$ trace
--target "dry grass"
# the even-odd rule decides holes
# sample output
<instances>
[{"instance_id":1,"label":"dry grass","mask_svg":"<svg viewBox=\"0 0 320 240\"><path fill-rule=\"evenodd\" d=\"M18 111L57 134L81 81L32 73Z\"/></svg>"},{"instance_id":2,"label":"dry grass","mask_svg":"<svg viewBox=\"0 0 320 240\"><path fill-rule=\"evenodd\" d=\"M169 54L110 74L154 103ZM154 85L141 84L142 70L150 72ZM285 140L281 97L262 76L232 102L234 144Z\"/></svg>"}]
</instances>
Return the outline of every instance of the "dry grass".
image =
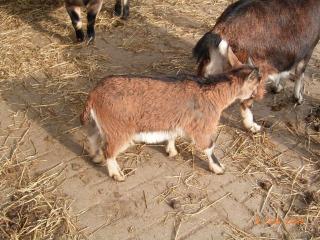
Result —
<instances>
[{"instance_id":1,"label":"dry grass","mask_svg":"<svg viewBox=\"0 0 320 240\"><path fill-rule=\"evenodd\" d=\"M34 162L44 158L40 156L29 138L30 122L35 122L44 128L50 136L56 139L72 136L79 130L78 115L88 91L103 75L116 73L175 74L181 72L194 72L195 66L194 60L190 58L193 42L189 39L197 39L212 26L214 21L228 4L235 1L227 0L201 1L197 0L136 1L131 2L131 19L125 22L112 17L113 1L105 1L102 11L97 21L97 45L74 44L70 21L63 7L63 1L32 0L0 1L0 54L2 58L0 62L0 91L3 101L8 104L13 113L8 125L1 126L0 167L1 212L0 219L0 239L42 239L85 238L79 228L75 226L75 217L70 215L70 201L58 189L63 180L61 172L54 169L38 175L34 175L33 166ZM257 176L256 192L265 196L259 212L263 215L270 210L281 220L281 230L290 239L290 232L284 223L291 219L303 219L303 223L296 226L301 231L306 231L312 236L319 236L320 205L319 200L319 165L316 161L317 153L309 148L310 156L300 155L305 164L301 167L292 166L284 160L290 150L279 151L270 134L251 135L232 128L222 128L231 138L230 142L221 145L227 164L237 166L239 176ZM201 175L194 163L204 157L188 142L182 140L177 144L182 156L186 156L184 164L190 163L192 170L168 178L174 181L155 199L160 203L169 204L173 208L164 221L171 217L175 219L175 238L179 238L179 230L182 224L190 218L203 213L229 195L222 195L213 200L208 197L206 185L199 180ZM137 166L151 157L140 144L134 151L125 153L121 157L127 175L133 174ZM286 129L296 136L308 138L319 145L319 133L314 131L320 123L316 107L311 113L309 128L313 130L299 134L290 128ZM229 223L225 223L231 231L230 239L255 239L255 236ZM116 59L117 54L130 54L130 58L142 63L131 66L131 62L122 62L124 58ZM319 68L319 53L316 53L310 65L315 69ZM319 79L319 70L313 74L313 79ZM155 57L145 60L149 53ZM133 57L140 54L142 59ZM112 46L107 50L103 46Z\"/></svg>"},{"instance_id":2,"label":"dry grass","mask_svg":"<svg viewBox=\"0 0 320 240\"><path fill-rule=\"evenodd\" d=\"M317 187L319 183L315 178L319 172L318 159L300 155L306 163L298 167L290 165L290 161L286 161L286 154L292 149L288 149L281 151L277 150L277 146L272 142L269 136L264 133L255 135L249 135L245 133L237 131L234 135L234 140L225 156L232 158L232 163L238 165L241 176L250 175L263 177L257 179L257 191L265 196L265 199L261 206L259 214L263 217L271 213L266 210L266 204L274 217L275 221L279 221L284 233L289 239L293 238L286 226L294 226L298 228L298 231L304 232L310 236L320 236L319 222L320 204L320 193ZM277 225L279 222L271 222L271 225Z\"/></svg>"},{"instance_id":3,"label":"dry grass","mask_svg":"<svg viewBox=\"0 0 320 240\"><path fill-rule=\"evenodd\" d=\"M254 135L229 127L221 126L217 139L218 139L220 133L227 134L232 137L230 141L221 143L220 147L224 152L223 162L227 162L229 166L236 166L238 170L234 173L240 177L253 176L256 180L255 193L264 196L264 200L261 204L259 212L256 213L260 223L270 227L275 227L281 236L289 239L293 239L303 232L304 236L315 237L320 235L319 221L320 207L320 192L318 187L319 183L319 164L316 158L309 158L302 156L307 163L300 167L291 166L289 162L285 161L286 155L291 149L287 149L283 151L279 151L268 135L264 133ZM173 180L161 194L156 198L158 202L165 202L174 209L164 217L164 224L169 218L174 218L174 233L175 239L178 239L180 226L191 218L204 212L226 197L230 196L230 192L213 201L207 195L211 190L199 179L203 175L194 165L194 161L205 160L205 156L196 150L195 146L184 140L180 139L177 144L180 154L186 157L184 164L188 164L194 168L191 171L168 177ZM225 222L226 228L230 230L228 239L277 239L277 238L258 236L244 230L229 222Z\"/></svg>"},{"instance_id":4,"label":"dry grass","mask_svg":"<svg viewBox=\"0 0 320 240\"><path fill-rule=\"evenodd\" d=\"M1 147L0 184L1 195L0 196L1 203L0 208L0 239L85 239L85 237L75 225L76 220L75 216L70 216L70 210L71 200L66 197L58 188L63 181L62 173L63 169L59 170L58 166L40 174L35 175L31 169L35 161L40 161L44 157L37 154L37 151L28 137L27 138L30 128L30 123L22 113L17 113L12 116L15 123L1 132Z\"/></svg>"}]
</instances>

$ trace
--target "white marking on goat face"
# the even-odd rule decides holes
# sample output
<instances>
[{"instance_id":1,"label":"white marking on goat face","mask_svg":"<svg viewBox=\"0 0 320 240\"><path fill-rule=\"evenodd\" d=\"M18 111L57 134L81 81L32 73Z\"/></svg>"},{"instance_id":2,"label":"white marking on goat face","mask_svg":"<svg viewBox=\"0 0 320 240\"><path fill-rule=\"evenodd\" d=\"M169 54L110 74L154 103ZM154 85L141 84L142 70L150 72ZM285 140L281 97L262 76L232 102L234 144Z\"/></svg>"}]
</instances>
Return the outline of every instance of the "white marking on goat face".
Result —
<instances>
[{"instance_id":1,"label":"white marking on goat face","mask_svg":"<svg viewBox=\"0 0 320 240\"><path fill-rule=\"evenodd\" d=\"M212 47L209 49L210 53L210 62L205 66L204 73L204 77L208 77L210 75L221 73L225 70L226 66L228 66L228 50L229 46L226 40L222 40L219 45L218 48L214 48Z\"/></svg>"},{"instance_id":2,"label":"white marking on goat face","mask_svg":"<svg viewBox=\"0 0 320 240\"><path fill-rule=\"evenodd\" d=\"M205 67L204 73L204 77L209 77L207 76L217 74L223 72L226 65L227 65L227 61L225 57L221 55L219 51L216 49L212 49L214 48L210 49L210 61Z\"/></svg>"},{"instance_id":3,"label":"white marking on goat face","mask_svg":"<svg viewBox=\"0 0 320 240\"><path fill-rule=\"evenodd\" d=\"M228 53L228 49L229 45L226 40L222 40L219 45L218 48L221 55L227 58Z\"/></svg>"}]
</instances>

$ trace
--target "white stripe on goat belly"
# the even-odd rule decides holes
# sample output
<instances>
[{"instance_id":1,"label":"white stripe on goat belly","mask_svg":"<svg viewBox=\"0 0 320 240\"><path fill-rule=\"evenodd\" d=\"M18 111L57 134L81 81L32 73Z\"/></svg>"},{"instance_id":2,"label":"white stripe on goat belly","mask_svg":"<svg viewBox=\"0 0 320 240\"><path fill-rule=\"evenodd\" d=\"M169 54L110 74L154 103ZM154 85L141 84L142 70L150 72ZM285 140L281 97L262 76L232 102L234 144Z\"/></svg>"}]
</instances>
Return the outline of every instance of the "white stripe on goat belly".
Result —
<instances>
[{"instance_id":1,"label":"white stripe on goat belly","mask_svg":"<svg viewBox=\"0 0 320 240\"><path fill-rule=\"evenodd\" d=\"M134 135L133 140L133 141L138 142L142 142L152 144L158 143L174 139L179 136L183 136L184 135L182 131L180 130L175 130L171 131L164 131L146 132L141 132L137 134Z\"/></svg>"}]
</instances>

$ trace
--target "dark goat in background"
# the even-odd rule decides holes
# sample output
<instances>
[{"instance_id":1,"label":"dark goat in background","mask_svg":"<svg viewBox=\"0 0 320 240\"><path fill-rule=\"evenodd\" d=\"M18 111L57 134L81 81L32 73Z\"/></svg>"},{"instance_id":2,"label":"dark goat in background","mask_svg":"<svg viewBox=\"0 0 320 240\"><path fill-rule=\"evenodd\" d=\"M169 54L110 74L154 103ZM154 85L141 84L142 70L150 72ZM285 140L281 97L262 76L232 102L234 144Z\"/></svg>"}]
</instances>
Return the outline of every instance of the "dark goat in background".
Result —
<instances>
[{"instance_id":1,"label":"dark goat in background","mask_svg":"<svg viewBox=\"0 0 320 240\"><path fill-rule=\"evenodd\" d=\"M262 79L259 93L256 98L262 98L264 91L264 84L268 79L274 81L275 85L275 91L278 92L282 90L281 80L285 78L290 78L295 80L294 97L300 105L303 101L304 79L304 73L313 51L319 40L320 34L320 0L312 0L240 0L230 5L222 14L218 19L213 29L202 37L195 46L193 53L197 59L199 64L198 69L198 75L203 76L207 76L211 74L222 72L230 67L226 54L226 49L236 56L240 62L246 62L248 57L252 57L255 63L259 68ZM250 108L253 101L250 99L242 103L241 112L244 119L244 126L254 132L260 130L260 126L253 122L253 118Z\"/></svg>"},{"instance_id":2,"label":"dark goat in background","mask_svg":"<svg viewBox=\"0 0 320 240\"><path fill-rule=\"evenodd\" d=\"M95 32L94 28L96 17L100 11L102 6L103 0L65 0L65 5L68 13L71 19L72 24L75 30L77 41L82 42L85 37L84 33L82 29L81 14L81 6L85 6L87 10L87 34L88 42L92 41L95 37ZM120 16L122 19L126 19L129 15L129 0L116 0L115 9L115 15Z\"/></svg>"}]
</instances>

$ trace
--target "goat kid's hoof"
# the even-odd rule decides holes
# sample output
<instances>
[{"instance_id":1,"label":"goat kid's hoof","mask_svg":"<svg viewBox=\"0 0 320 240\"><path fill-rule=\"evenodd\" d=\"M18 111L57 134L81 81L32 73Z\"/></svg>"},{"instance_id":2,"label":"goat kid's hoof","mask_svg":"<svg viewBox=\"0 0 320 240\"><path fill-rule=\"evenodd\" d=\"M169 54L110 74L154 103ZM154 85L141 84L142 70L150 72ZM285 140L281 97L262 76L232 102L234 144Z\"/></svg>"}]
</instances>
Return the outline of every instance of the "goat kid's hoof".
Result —
<instances>
[{"instance_id":1,"label":"goat kid's hoof","mask_svg":"<svg viewBox=\"0 0 320 240\"><path fill-rule=\"evenodd\" d=\"M119 175L113 175L112 178L117 181L120 182L126 181L125 180L125 176L121 170Z\"/></svg>"},{"instance_id":2,"label":"goat kid's hoof","mask_svg":"<svg viewBox=\"0 0 320 240\"><path fill-rule=\"evenodd\" d=\"M172 158L178 155L178 154L177 150L173 149L175 150L167 149L166 148L166 152L167 152L169 157Z\"/></svg>"},{"instance_id":3,"label":"goat kid's hoof","mask_svg":"<svg viewBox=\"0 0 320 240\"><path fill-rule=\"evenodd\" d=\"M121 182L125 180L125 176L123 172L121 170L119 166L113 166L115 167L110 167L108 168L109 174L110 177L117 181Z\"/></svg>"},{"instance_id":4,"label":"goat kid's hoof","mask_svg":"<svg viewBox=\"0 0 320 240\"><path fill-rule=\"evenodd\" d=\"M97 155L92 158L92 162L97 163L95 164L100 164L104 161L104 157L100 155Z\"/></svg>"},{"instance_id":5,"label":"goat kid's hoof","mask_svg":"<svg viewBox=\"0 0 320 240\"><path fill-rule=\"evenodd\" d=\"M209 165L210 172L211 171L215 173L215 174L220 175L224 174L225 170L225 168L223 164L219 164L221 165L219 166L216 164L212 165Z\"/></svg>"},{"instance_id":6,"label":"goat kid's hoof","mask_svg":"<svg viewBox=\"0 0 320 240\"><path fill-rule=\"evenodd\" d=\"M171 159L172 158L178 155L178 153L179 152L175 151L176 152L172 151L168 153L168 155Z\"/></svg>"},{"instance_id":7,"label":"goat kid's hoof","mask_svg":"<svg viewBox=\"0 0 320 240\"><path fill-rule=\"evenodd\" d=\"M260 132L262 127L259 125L255 123L254 122L252 126L249 130L251 131L249 132L255 133Z\"/></svg>"},{"instance_id":8,"label":"goat kid's hoof","mask_svg":"<svg viewBox=\"0 0 320 240\"><path fill-rule=\"evenodd\" d=\"M109 172L109 176L115 180L121 182L125 181L125 177L124 173L120 170L116 172Z\"/></svg>"}]
</instances>

